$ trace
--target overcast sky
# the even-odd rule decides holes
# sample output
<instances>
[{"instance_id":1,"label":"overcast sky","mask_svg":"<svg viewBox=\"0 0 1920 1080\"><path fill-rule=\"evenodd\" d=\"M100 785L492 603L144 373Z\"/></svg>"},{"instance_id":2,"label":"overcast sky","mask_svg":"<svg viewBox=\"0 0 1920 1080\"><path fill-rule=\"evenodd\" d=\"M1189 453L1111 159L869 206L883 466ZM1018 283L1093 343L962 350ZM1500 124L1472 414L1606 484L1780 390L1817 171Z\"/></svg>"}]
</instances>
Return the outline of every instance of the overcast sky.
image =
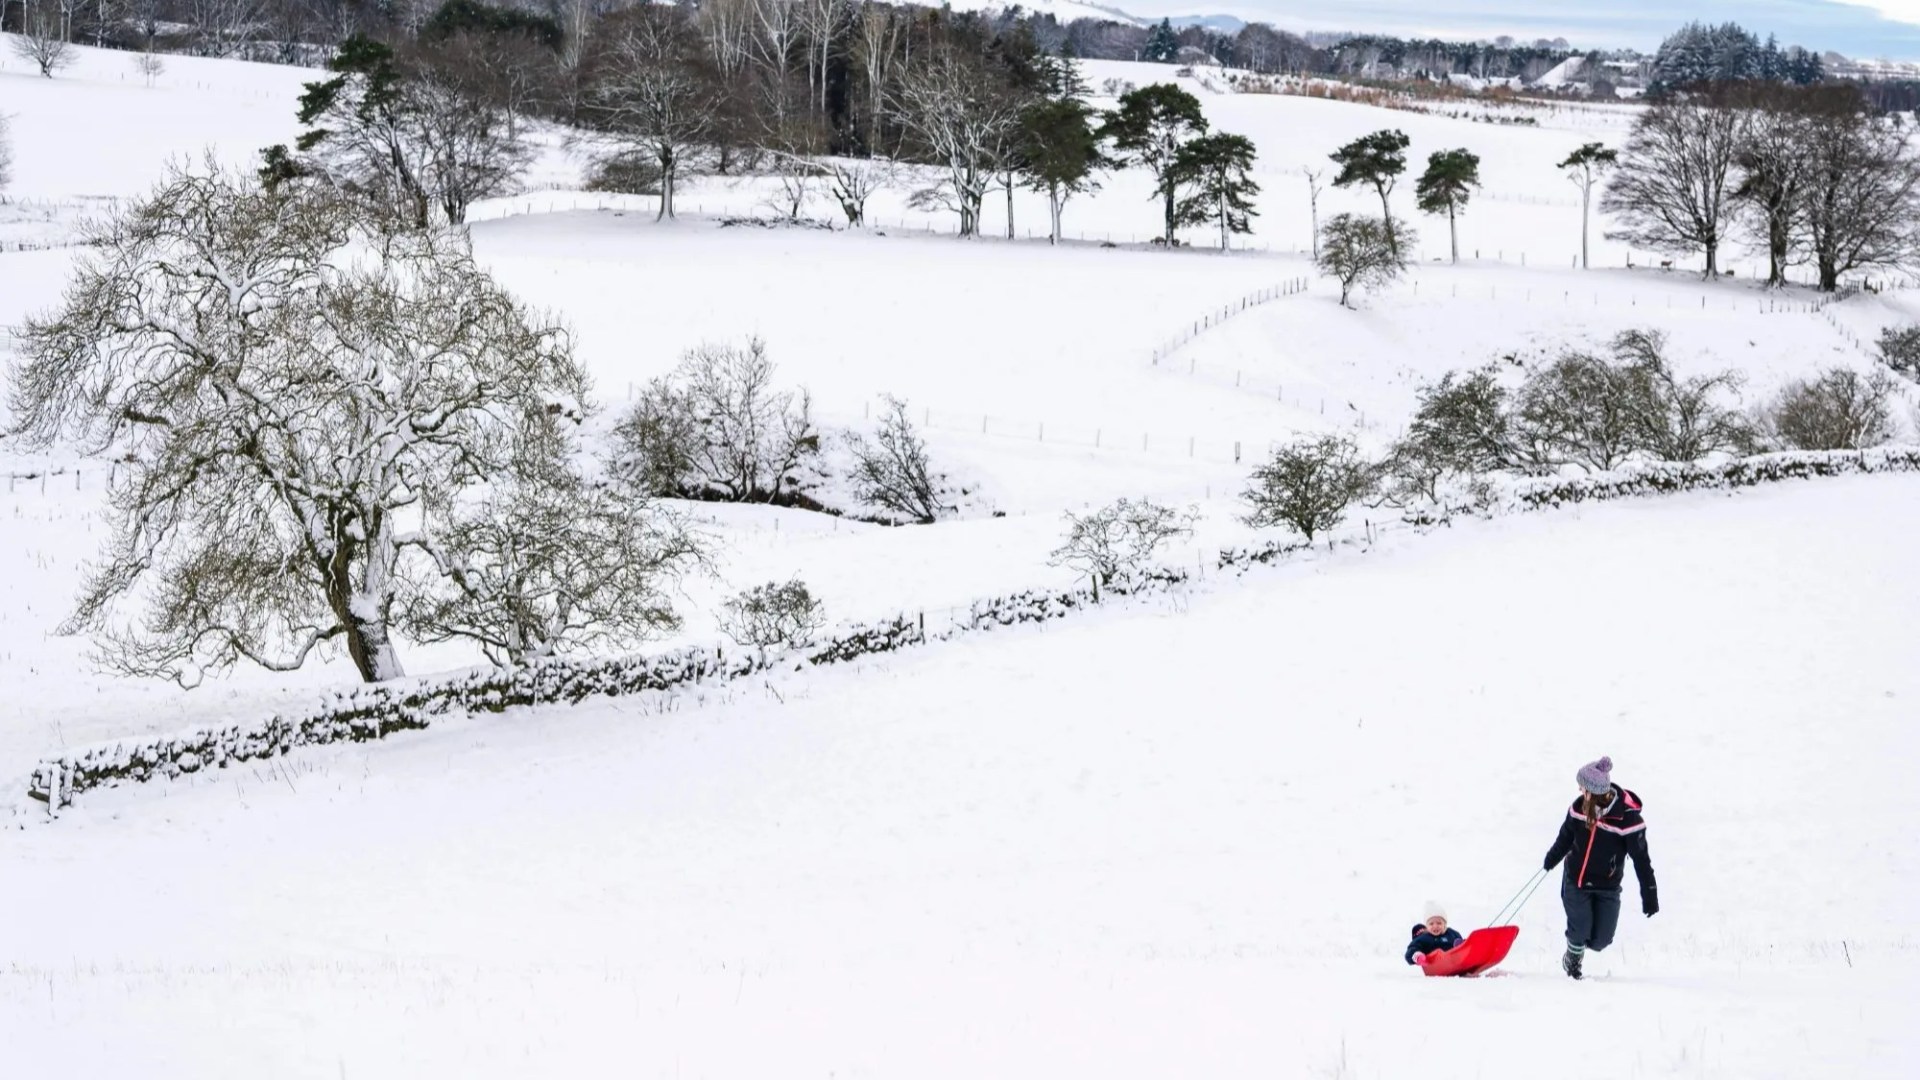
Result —
<instances>
[{"instance_id":1,"label":"overcast sky","mask_svg":"<svg viewBox=\"0 0 1920 1080\"><path fill-rule=\"evenodd\" d=\"M1785 43L1838 52L1854 57L1920 61L1920 0L1660 0L1249 0L1104 0L1137 16L1220 13L1271 23L1284 29L1366 30L1456 38L1489 38L1504 34L1528 38L1565 36L1578 47L1653 46L1684 21L1737 22L1764 38L1771 31Z\"/></svg>"}]
</instances>

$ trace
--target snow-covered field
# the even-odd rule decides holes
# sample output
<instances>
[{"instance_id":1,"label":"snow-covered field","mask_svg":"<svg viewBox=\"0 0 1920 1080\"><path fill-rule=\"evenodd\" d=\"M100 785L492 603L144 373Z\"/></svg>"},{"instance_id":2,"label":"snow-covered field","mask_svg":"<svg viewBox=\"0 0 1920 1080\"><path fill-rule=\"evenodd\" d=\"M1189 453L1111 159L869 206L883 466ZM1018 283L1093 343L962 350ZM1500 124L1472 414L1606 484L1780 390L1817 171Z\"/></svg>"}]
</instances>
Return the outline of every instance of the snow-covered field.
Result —
<instances>
[{"instance_id":1,"label":"snow-covered field","mask_svg":"<svg viewBox=\"0 0 1920 1080\"><path fill-rule=\"evenodd\" d=\"M1907 1077L1920 1061L1910 1010L1920 988L1910 902L1920 863L1911 839L1920 673L1911 656L1920 478L1874 477L1502 519L1060 624L739 686L672 708L636 699L501 718L165 785L91 795L58 824L11 835L0 930L0 1044L9 1075L188 1077L900 1076L1775 1077ZM1645 800L1664 910L1650 921L1632 910L1582 986L1557 973L1557 902L1549 888L1525 910L1519 944L1498 978L1427 981L1401 963L1406 930L1429 897L1475 928L1537 867L1571 796L1573 768L1603 751Z\"/></svg>"},{"instance_id":2,"label":"snow-covered field","mask_svg":"<svg viewBox=\"0 0 1920 1080\"><path fill-rule=\"evenodd\" d=\"M1911 1076L1920 1065L1911 905L1920 862L1900 830L1916 811L1913 634L1920 477L1869 477L1469 523L1054 624L675 698L526 712L194 779L88 795L60 822L0 834L0 1076L256 1077L833 1076ZM722 545L717 576L687 583L683 643L714 639L714 601L750 584L802 575L838 620L948 611L981 596L1071 582L1047 561L1066 511L1143 493L1203 513L1172 563L1250 539L1234 498L1269 443L1303 432L1350 431L1376 449L1401 429L1418 386L1451 368L1538 357L1634 327L1665 330L1681 373L1739 370L1749 401L1834 364L1865 367L1878 329L1920 318L1920 294L1900 289L1815 310L1812 293L1756 290L1748 258L1730 281L1662 271L1595 232L1595 271L1573 270L1580 209L1553 164L1586 140L1618 141L1630 112L1569 108L1516 127L1297 97L1226 94L1212 75L1191 83L1217 127L1250 136L1261 150L1258 232L1236 253L1152 251L1147 179L1122 173L1066 212L1071 244L950 239L948 221L883 192L869 232L721 227L720 214L766 213L767 182L703 177L683 195L684 220L655 224L650 200L587 195L557 139L520 195L480 206L471 232L478 255L513 291L566 320L610 410L700 342L764 337L785 385L806 387L828 428L861 427L883 393L907 398L939 465L970 489L966 517L927 528L885 529L790 510L696 507ZM172 158L247 165L260 147L290 138L303 70L175 57L150 89L123 56L93 52L52 81L0 50L0 109L12 119L15 180L0 208L0 329L56 302L73 258L74 224L146 189ZM53 635L99 542L107 463L0 448L1 798L40 753L104 738L261 715L353 681L340 662L283 677L245 671L191 693L95 674L82 641ZM1586 987L1558 977L1554 895L1535 898L1502 978L1425 981L1399 963L1404 932L1430 896L1476 927L1537 867L1581 762L1606 752L1648 803L1665 910L1650 923L1633 913ZM1347 311L1325 282L1240 311L1239 300L1311 275L1304 165L1380 126L1408 131L1413 162L1458 145L1481 154L1487 187L1462 223L1463 266L1439 266L1444 226L1422 221L1422 263L1407 281ZM476 658L449 648L404 651L409 672L449 671ZM1089 64L1092 84L1165 78L1164 66ZM1329 192L1320 213L1377 210L1371 193ZM1016 233L1044 222L1044 204L1020 195Z\"/></svg>"}]
</instances>

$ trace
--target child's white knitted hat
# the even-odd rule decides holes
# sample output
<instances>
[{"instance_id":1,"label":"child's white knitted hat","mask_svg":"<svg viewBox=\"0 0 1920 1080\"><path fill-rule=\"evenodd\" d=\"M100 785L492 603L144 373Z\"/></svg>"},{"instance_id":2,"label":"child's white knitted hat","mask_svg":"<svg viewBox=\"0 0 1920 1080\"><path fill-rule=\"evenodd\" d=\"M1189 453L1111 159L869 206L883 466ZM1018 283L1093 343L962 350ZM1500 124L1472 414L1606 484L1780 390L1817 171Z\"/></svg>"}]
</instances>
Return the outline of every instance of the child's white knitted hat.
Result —
<instances>
[{"instance_id":1,"label":"child's white knitted hat","mask_svg":"<svg viewBox=\"0 0 1920 1080\"><path fill-rule=\"evenodd\" d=\"M1437 902L1429 901L1425 904L1422 922L1435 918L1448 919L1445 909Z\"/></svg>"}]
</instances>

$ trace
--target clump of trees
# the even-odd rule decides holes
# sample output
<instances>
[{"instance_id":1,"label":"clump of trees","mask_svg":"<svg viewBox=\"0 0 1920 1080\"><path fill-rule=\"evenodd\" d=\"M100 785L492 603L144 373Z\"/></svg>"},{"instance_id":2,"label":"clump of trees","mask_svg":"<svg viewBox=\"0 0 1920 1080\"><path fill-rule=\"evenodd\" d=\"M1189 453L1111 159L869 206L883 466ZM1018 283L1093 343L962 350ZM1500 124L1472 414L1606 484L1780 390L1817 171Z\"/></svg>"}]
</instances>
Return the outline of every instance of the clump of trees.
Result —
<instances>
[{"instance_id":1,"label":"clump of trees","mask_svg":"<svg viewBox=\"0 0 1920 1080\"><path fill-rule=\"evenodd\" d=\"M1920 252L1920 161L1908 145L1905 132L1871 110L1857 88L1841 84L1796 88L1756 84L1703 86L1677 93L1642 113L1621 152L1601 205L1621 222L1614 236L1654 250L1703 254L1707 275L1718 274L1720 248L1743 228L1769 256L1771 284L1784 284L1790 265L1812 264L1821 290L1834 292L1849 273L1909 265Z\"/></svg>"},{"instance_id":2,"label":"clump of trees","mask_svg":"<svg viewBox=\"0 0 1920 1080\"><path fill-rule=\"evenodd\" d=\"M353 35L326 64L334 77L307 85L296 115L305 129L291 149L279 144L264 151L261 178L270 187L320 184L359 200L374 218L412 229L426 229L437 222L461 224L473 202L509 192L531 155L531 147L513 125L508 87L494 77L460 41L397 52L386 44Z\"/></svg>"},{"instance_id":3,"label":"clump of trees","mask_svg":"<svg viewBox=\"0 0 1920 1080\"><path fill-rule=\"evenodd\" d=\"M174 172L153 194L96 231L59 308L24 325L10 394L14 436L36 447L64 441L123 461L108 495L111 536L66 628L95 632L103 663L122 673L172 678L186 685L241 662L290 671L319 651L340 647L369 682L403 674L396 629L423 639L468 638L499 658L520 662L598 640L636 641L672 622L662 589L696 557L698 545L641 493L597 487L571 436L588 411L587 381L562 330L526 309L476 264L459 234L370 226L362 204L326 186L266 190L251 180L211 170Z\"/></svg>"},{"instance_id":4,"label":"clump of trees","mask_svg":"<svg viewBox=\"0 0 1920 1080\"><path fill-rule=\"evenodd\" d=\"M1821 82L1825 78L1824 64L1819 55L1797 46L1783 49L1772 35L1763 43L1754 34L1732 22L1714 26L1691 22L1664 40L1653 58L1650 89L1654 95L1700 84L1757 81L1789 83L1804 86Z\"/></svg>"}]
</instances>

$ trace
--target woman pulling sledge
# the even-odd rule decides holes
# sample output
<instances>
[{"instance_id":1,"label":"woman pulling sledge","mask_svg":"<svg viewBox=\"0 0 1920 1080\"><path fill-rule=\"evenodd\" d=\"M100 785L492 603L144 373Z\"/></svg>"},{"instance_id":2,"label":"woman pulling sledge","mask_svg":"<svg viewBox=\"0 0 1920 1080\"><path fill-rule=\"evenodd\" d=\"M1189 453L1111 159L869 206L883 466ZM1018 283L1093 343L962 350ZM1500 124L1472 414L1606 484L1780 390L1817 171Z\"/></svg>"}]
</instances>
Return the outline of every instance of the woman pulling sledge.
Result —
<instances>
[{"instance_id":1,"label":"woman pulling sledge","mask_svg":"<svg viewBox=\"0 0 1920 1080\"><path fill-rule=\"evenodd\" d=\"M1575 980L1583 977L1582 964L1587 950L1602 951L1612 942L1618 921L1626 860L1631 858L1640 888L1642 909L1649 918L1658 911L1656 884L1647 845L1641 801L1636 794L1610 782L1611 758L1603 757L1578 769L1577 778L1581 794L1573 803L1543 864L1548 872L1565 859L1561 894L1567 917L1567 951L1562 960L1563 971Z\"/></svg>"}]
</instances>

